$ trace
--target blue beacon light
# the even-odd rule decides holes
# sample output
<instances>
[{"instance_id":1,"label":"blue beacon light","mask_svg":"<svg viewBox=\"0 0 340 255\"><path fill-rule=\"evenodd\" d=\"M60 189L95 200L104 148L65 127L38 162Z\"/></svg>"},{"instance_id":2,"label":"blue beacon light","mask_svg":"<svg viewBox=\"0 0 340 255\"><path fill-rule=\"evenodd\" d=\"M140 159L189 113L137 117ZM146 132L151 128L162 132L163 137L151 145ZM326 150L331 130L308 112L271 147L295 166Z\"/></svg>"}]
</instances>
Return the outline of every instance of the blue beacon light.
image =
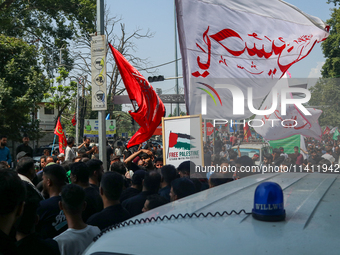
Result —
<instances>
[{"instance_id":1,"label":"blue beacon light","mask_svg":"<svg viewBox=\"0 0 340 255\"><path fill-rule=\"evenodd\" d=\"M263 221L281 221L285 220L286 212L285 214L284 206L283 193L282 189L280 185L274 182L263 182L257 186L254 196L254 207L252 211L252 215L255 219Z\"/></svg>"}]
</instances>

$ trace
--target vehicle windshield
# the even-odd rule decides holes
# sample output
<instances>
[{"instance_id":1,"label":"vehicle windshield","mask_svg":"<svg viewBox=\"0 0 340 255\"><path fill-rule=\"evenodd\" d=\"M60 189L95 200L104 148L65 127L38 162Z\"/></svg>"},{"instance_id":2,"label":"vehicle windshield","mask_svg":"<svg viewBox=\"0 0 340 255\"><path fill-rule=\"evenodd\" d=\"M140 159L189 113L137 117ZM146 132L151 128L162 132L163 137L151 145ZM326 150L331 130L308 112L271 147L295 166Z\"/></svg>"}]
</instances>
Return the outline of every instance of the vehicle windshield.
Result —
<instances>
[{"instance_id":1,"label":"vehicle windshield","mask_svg":"<svg viewBox=\"0 0 340 255\"><path fill-rule=\"evenodd\" d=\"M240 147L241 156L247 156L251 158L255 155L253 154L256 154L260 155L260 153L259 149L242 148L241 148ZM236 151L237 153L237 149L233 149Z\"/></svg>"}]
</instances>

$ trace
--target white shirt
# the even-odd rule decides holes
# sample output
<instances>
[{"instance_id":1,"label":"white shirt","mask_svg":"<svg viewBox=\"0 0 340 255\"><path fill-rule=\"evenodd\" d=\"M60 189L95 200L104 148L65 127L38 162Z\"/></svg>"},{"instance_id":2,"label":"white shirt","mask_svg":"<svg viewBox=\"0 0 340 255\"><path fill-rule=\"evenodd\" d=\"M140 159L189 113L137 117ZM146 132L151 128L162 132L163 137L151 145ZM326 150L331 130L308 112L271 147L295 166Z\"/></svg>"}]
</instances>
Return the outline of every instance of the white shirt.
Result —
<instances>
[{"instance_id":1,"label":"white shirt","mask_svg":"<svg viewBox=\"0 0 340 255\"><path fill-rule=\"evenodd\" d=\"M120 148L116 148L115 150L115 154L118 156L122 155L121 154L121 149Z\"/></svg>"},{"instance_id":2,"label":"white shirt","mask_svg":"<svg viewBox=\"0 0 340 255\"><path fill-rule=\"evenodd\" d=\"M78 255L82 254L85 250L92 242L94 237L98 235L101 232L99 228L95 226L87 225L87 227L83 229L79 230L77 230L69 228L65 231L59 235L54 238L55 241L57 241L61 255Z\"/></svg>"},{"instance_id":3,"label":"white shirt","mask_svg":"<svg viewBox=\"0 0 340 255\"><path fill-rule=\"evenodd\" d=\"M73 149L74 148L72 148L68 146L67 146L65 150L65 161L69 161L73 162L72 161L75 157L75 153Z\"/></svg>"},{"instance_id":4,"label":"white shirt","mask_svg":"<svg viewBox=\"0 0 340 255\"><path fill-rule=\"evenodd\" d=\"M333 156L327 153L323 155L322 154L322 158L324 158L328 160L332 163L334 163L335 159Z\"/></svg>"}]
</instances>

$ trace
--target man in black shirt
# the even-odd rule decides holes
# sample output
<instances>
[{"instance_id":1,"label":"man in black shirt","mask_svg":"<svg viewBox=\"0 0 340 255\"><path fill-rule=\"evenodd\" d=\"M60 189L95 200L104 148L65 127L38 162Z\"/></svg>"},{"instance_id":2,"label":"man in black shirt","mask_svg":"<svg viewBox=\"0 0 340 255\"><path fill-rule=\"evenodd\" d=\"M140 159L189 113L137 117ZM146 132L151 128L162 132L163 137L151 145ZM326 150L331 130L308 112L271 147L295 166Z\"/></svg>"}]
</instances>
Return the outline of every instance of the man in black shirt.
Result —
<instances>
[{"instance_id":1,"label":"man in black shirt","mask_svg":"<svg viewBox=\"0 0 340 255\"><path fill-rule=\"evenodd\" d=\"M106 141L106 145L107 159L107 166L109 169L110 163L110 159L113 154L114 156L114 151L111 146L108 142L109 141ZM105 172L107 170L106 168Z\"/></svg>"},{"instance_id":2,"label":"man in black shirt","mask_svg":"<svg viewBox=\"0 0 340 255\"><path fill-rule=\"evenodd\" d=\"M162 180L160 185L161 189L159 190L158 194L163 197L169 202L170 202L170 196L169 196L171 188L171 182L176 179L177 175L176 168L172 165L166 165L161 168L161 176Z\"/></svg>"},{"instance_id":3,"label":"man in black shirt","mask_svg":"<svg viewBox=\"0 0 340 255\"><path fill-rule=\"evenodd\" d=\"M17 174L17 173L11 170L1 169L0 172L0 178L1 182L0 189L0 254L9 254L11 255L18 254L15 245L15 239L10 237L10 233L13 225L22 213L24 206L24 201L26 196L26 192L24 184L20 179Z\"/></svg>"},{"instance_id":4,"label":"man in black shirt","mask_svg":"<svg viewBox=\"0 0 340 255\"><path fill-rule=\"evenodd\" d=\"M121 203L126 200L139 194L142 190L143 182L145 175L146 171L142 170L138 170L136 171L135 171L131 179L131 186L127 188L124 190L123 191L120 197L120 201Z\"/></svg>"},{"instance_id":5,"label":"man in black shirt","mask_svg":"<svg viewBox=\"0 0 340 255\"><path fill-rule=\"evenodd\" d=\"M103 166L103 162L100 160L96 159L92 159L87 162L86 163L89 169L89 185L93 187L99 192L99 187L102 176L104 171Z\"/></svg>"},{"instance_id":6,"label":"man in black shirt","mask_svg":"<svg viewBox=\"0 0 340 255\"><path fill-rule=\"evenodd\" d=\"M143 188L141 193L133 197L126 200L122 203L122 206L130 213L131 217L133 217L141 213L144 206L144 204L148 196L153 194L157 194L160 186L161 178L160 174L155 171L151 171L153 172L146 172L143 184Z\"/></svg>"},{"instance_id":7,"label":"man in black shirt","mask_svg":"<svg viewBox=\"0 0 340 255\"><path fill-rule=\"evenodd\" d=\"M211 154L207 146L205 146L204 149L204 162L205 166L211 166Z\"/></svg>"},{"instance_id":8,"label":"man in black shirt","mask_svg":"<svg viewBox=\"0 0 340 255\"><path fill-rule=\"evenodd\" d=\"M96 148L96 146L91 147L90 145L91 141L90 138L86 138L84 145L80 148L79 147L79 152L84 152L82 153L86 154L90 159L91 157L94 152Z\"/></svg>"},{"instance_id":9,"label":"man in black shirt","mask_svg":"<svg viewBox=\"0 0 340 255\"><path fill-rule=\"evenodd\" d=\"M174 180L171 184L170 197L170 201L172 202L179 199L189 196L195 193L196 191L196 189L194 183L189 179L185 177L181 178L179 178Z\"/></svg>"},{"instance_id":10,"label":"man in black shirt","mask_svg":"<svg viewBox=\"0 0 340 255\"><path fill-rule=\"evenodd\" d=\"M30 157L33 157L33 149L28 145L29 141L29 138L27 134L24 134L22 141L23 141L23 144L19 145L16 149L16 156L19 152L23 151L27 153L26 155Z\"/></svg>"},{"instance_id":11,"label":"man in black shirt","mask_svg":"<svg viewBox=\"0 0 340 255\"><path fill-rule=\"evenodd\" d=\"M26 186L27 194L24 207L23 213L19 219L16 228L16 238L17 242L16 244L18 251L19 255L23 254L46 255L44 254L59 255L59 248L57 242L52 239L46 239L44 240L38 236L38 235L35 231L35 225L38 217L37 214L37 209L42 198L35 190L31 185L26 182L24 182Z\"/></svg>"},{"instance_id":12,"label":"man in black shirt","mask_svg":"<svg viewBox=\"0 0 340 255\"><path fill-rule=\"evenodd\" d=\"M104 206L104 210L93 215L87 220L87 224L94 226L98 226L102 230L112 225L117 224L126 220L131 217L128 211L124 209L120 203L119 198L122 192L124 181L123 177L119 174L115 172L106 172L103 176L100 185L100 194L103 200Z\"/></svg>"},{"instance_id":13,"label":"man in black shirt","mask_svg":"<svg viewBox=\"0 0 340 255\"><path fill-rule=\"evenodd\" d=\"M58 164L52 164L43 168L43 191L48 194L49 194L49 198L40 202L37 212L39 216L39 222L36 229L42 238L52 238L58 235L67 229L67 223L66 218L63 212L59 207L59 201L61 201L60 193L62 189L65 184L66 178L66 173L64 168Z\"/></svg>"},{"instance_id":14,"label":"man in black shirt","mask_svg":"<svg viewBox=\"0 0 340 255\"><path fill-rule=\"evenodd\" d=\"M85 162L77 162L75 163L74 163L70 166L71 172L70 178L72 183L76 184L80 186L84 189L85 193L85 200L87 203L87 205L85 209L82 214L83 218L83 221L86 222L90 216L94 214L103 210L103 202L101 197L99 193L94 187L90 186L89 181L89 169Z\"/></svg>"}]
</instances>

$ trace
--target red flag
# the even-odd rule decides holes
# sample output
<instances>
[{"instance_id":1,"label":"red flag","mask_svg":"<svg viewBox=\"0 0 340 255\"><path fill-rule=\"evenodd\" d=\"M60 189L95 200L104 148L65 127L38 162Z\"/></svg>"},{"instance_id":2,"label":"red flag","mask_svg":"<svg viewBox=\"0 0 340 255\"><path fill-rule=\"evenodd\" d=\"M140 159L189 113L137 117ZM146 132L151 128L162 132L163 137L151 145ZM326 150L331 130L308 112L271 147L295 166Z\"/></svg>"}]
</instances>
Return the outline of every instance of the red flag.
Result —
<instances>
[{"instance_id":1,"label":"red flag","mask_svg":"<svg viewBox=\"0 0 340 255\"><path fill-rule=\"evenodd\" d=\"M252 136L251 135L250 129L247 121L244 126L244 138L247 142L248 140L248 138Z\"/></svg>"},{"instance_id":2,"label":"red flag","mask_svg":"<svg viewBox=\"0 0 340 255\"><path fill-rule=\"evenodd\" d=\"M76 124L76 113L75 113L71 121L74 127Z\"/></svg>"},{"instance_id":3,"label":"red flag","mask_svg":"<svg viewBox=\"0 0 340 255\"><path fill-rule=\"evenodd\" d=\"M118 68L124 83L130 99L135 109L135 112L129 111L129 112L132 117L140 126L140 128L129 141L127 148L140 144L150 139L157 127L160 123L165 114L165 108L163 103L147 80L125 59L123 55L119 52L110 44L109 44L116 62Z\"/></svg>"},{"instance_id":4,"label":"red flag","mask_svg":"<svg viewBox=\"0 0 340 255\"><path fill-rule=\"evenodd\" d=\"M66 137L64 132L63 131L62 126L60 122L60 118L59 116L57 123L54 133L55 134L58 136L59 144L59 151L60 153L64 153L67 145Z\"/></svg>"},{"instance_id":5,"label":"red flag","mask_svg":"<svg viewBox=\"0 0 340 255\"><path fill-rule=\"evenodd\" d=\"M330 128L327 126L324 131L323 134L326 135L324 134L329 134L330 132Z\"/></svg>"}]
</instances>

